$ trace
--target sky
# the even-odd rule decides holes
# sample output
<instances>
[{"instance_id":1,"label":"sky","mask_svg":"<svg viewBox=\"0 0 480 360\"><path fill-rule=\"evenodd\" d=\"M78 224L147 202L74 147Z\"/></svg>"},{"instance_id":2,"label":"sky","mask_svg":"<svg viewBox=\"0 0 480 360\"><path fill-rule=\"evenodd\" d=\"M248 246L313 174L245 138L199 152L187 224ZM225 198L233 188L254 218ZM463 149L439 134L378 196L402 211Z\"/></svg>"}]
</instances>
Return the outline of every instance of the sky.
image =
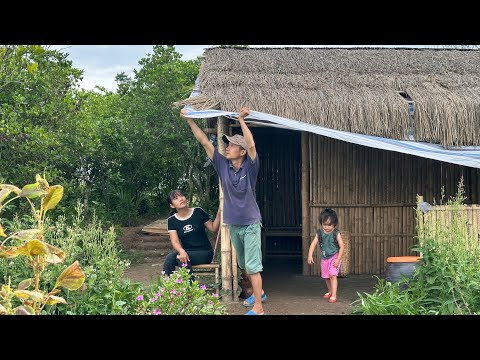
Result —
<instances>
[{"instance_id":1,"label":"sky","mask_svg":"<svg viewBox=\"0 0 480 360\"><path fill-rule=\"evenodd\" d=\"M153 53L153 45L45 45L51 49L60 50L65 53L69 54L69 58L73 63L73 67L84 71L83 79L79 86L87 90L94 90L96 85L104 87L108 90L112 91L116 91L117 87L115 78L118 73L124 72L128 75L133 77L133 70L139 68L138 62L149 54ZM183 60L189 60L194 59L202 54L206 48L213 46L211 45L175 45L175 49L181 54ZM395 45L383 45L381 46L371 45L264 45L253 45L260 47L286 47L290 46L299 47L405 47L431 47L433 46Z\"/></svg>"}]
</instances>

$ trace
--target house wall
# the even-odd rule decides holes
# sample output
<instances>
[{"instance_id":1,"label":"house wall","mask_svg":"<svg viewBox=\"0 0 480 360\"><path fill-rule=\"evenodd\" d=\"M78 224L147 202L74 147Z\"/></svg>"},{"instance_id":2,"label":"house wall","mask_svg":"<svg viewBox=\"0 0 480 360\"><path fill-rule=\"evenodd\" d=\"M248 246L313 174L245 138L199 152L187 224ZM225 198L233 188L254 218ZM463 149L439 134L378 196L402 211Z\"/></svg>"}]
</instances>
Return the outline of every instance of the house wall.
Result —
<instances>
[{"instance_id":1,"label":"house wall","mask_svg":"<svg viewBox=\"0 0 480 360\"><path fill-rule=\"evenodd\" d=\"M339 217L339 229L350 232L350 243L349 266L351 274L381 274L386 270L386 257L414 255L410 250L415 241L415 218L416 194L423 195L425 201L431 203L441 201L441 187L445 187L445 198L456 195L459 178L464 177L466 203L479 203L479 169L470 168L394 152L385 151L348 143L309 133L308 137L310 186L309 193L310 237L314 237L319 225L318 218L321 211L327 206L335 209ZM310 275L319 275L319 267L310 268ZM303 248L304 255L308 254L308 249Z\"/></svg>"},{"instance_id":2,"label":"house wall","mask_svg":"<svg viewBox=\"0 0 480 360\"><path fill-rule=\"evenodd\" d=\"M305 261L308 251L308 247L319 225L318 216L326 206L335 209L339 217L339 229L350 233L349 270L350 274L381 274L386 270L386 257L414 255L410 250L414 244L416 195L421 195L428 203L440 202L442 185L445 190L445 198L456 195L459 178L464 177L466 204L480 204L480 169L476 169L394 152L385 151L348 143L308 133L308 150L309 185L308 194L309 240L303 244L302 253ZM285 248L279 249L285 253L297 251L298 237L302 236L301 173L301 132L271 128L251 127L260 159L260 171L256 189L258 202L262 216L264 257L268 238L283 238L277 242ZM310 266L304 261L304 275L321 275L318 266ZM234 126L231 133L239 133L240 129ZM288 240L297 242L289 247Z\"/></svg>"}]
</instances>

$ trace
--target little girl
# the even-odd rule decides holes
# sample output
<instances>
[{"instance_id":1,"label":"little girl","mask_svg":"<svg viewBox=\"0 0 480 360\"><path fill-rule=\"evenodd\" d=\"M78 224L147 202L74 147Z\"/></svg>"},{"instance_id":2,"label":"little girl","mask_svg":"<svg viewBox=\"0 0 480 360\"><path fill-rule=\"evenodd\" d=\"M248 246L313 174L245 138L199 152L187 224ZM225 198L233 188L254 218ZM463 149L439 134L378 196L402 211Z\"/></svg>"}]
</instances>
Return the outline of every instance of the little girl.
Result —
<instances>
[{"instance_id":1,"label":"little girl","mask_svg":"<svg viewBox=\"0 0 480 360\"><path fill-rule=\"evenodd\" d=\"M336 227L338 223L338 218L336 212L329 208L327 208L321 212L319 219L321 226L310 246L307 261L311 266L314 262L313 253L320 238L321 264L321 276L325 279L328 291L322 298L327 298L329 303L335 303L337 300L337 278L344 249L344 244L340 232Z\"/></svg>"}]
</instances>

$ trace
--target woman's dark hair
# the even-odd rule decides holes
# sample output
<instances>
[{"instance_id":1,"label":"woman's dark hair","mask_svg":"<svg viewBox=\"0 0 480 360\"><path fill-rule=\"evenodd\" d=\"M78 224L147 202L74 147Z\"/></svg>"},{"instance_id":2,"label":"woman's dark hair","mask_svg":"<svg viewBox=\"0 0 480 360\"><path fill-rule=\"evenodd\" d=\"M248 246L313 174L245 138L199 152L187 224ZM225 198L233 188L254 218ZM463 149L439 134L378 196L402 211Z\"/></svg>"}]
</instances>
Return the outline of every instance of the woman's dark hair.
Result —
<instances>
[{"instance_id":1,"label":"woman's dark hair","mask_svg":"<svg viewBox=\"0 0 480 360\"><path fill-rule=\"evenodd\" d=\"M174 190L173 190L168 194L166 199L168 204L171 205L174 199L179 196L185 196L181 190L177 189L176 189ZM168 217L169 217L178 212L177 211L175 208L171 208L170 206L170 212L169 210Z\"/></svg>"},{"instance_id":2,"label":"woman's dark hair","mask_svg":"<svg viewBox=\"0 0 480 360\"><path fill-rule=\"evenodd\" d=\"M321 213L319 217L320 224L321 224L325 223L329 218L330 220L330 222L336 226L338 225L338 218L336 213L333 209L327 208L321 212Z\"/></svg>"}]
</instances>

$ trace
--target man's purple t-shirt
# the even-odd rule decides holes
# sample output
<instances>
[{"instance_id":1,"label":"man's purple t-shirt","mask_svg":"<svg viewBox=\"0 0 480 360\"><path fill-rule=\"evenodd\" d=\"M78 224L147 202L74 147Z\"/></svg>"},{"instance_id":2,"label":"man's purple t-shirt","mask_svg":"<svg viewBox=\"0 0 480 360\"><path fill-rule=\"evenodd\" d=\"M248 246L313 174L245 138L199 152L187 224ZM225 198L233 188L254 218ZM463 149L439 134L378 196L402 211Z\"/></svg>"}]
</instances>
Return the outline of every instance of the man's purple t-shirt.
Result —
<instances>
[{"instance_id":1,"label":"man's purple t-shirt","mask_svg":"<svg viewBox=\"0 0 480 360\"><path fill-rule=\"evenodd\" d=\"M213 165L220 179L224 195L224 210L223 223L231 225L248 225L261 222L261 214L256 199L256 193L255 189L259 168L259 160L258 153L254 161L247 155L245 160L238 171L234 169L230 161L220 154L215 147L213 158Z\"/></svg>"}]
</instances>

